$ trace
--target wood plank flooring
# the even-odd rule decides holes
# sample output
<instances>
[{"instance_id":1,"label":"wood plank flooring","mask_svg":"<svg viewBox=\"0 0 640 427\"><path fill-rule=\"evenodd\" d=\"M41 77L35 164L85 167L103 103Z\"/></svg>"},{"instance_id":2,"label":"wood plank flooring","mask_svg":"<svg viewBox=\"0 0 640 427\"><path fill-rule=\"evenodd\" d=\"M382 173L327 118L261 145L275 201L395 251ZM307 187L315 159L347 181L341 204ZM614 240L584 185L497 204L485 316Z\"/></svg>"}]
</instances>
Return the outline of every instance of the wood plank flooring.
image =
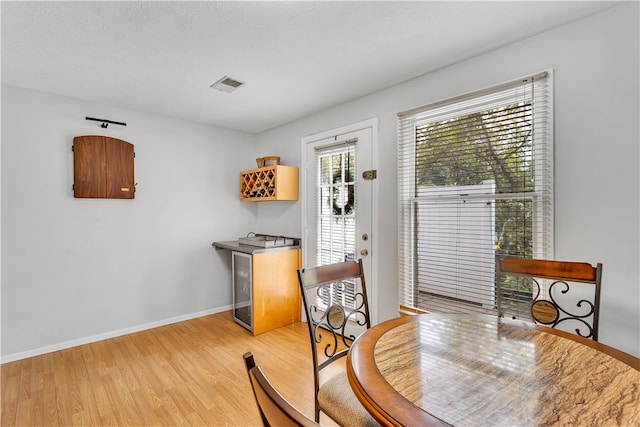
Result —
<instances>
[{"instance_id":1,"label":"wood plank flooring","mask_svg":"<svg viewBox=\"0 0 640 427\"><path fill-rule=\"evenodd\" d=\"M298 323L259 335L255 337L232 320L231 312L225 312L5 364L1 365L1 396L0 423L3 427L16 426L205 426L257 426L261 424L242 358L244 352L251 351L269 379L293 405L309 416L313 416L313 372L306 324Z\"/></svg>"}]
</instances>

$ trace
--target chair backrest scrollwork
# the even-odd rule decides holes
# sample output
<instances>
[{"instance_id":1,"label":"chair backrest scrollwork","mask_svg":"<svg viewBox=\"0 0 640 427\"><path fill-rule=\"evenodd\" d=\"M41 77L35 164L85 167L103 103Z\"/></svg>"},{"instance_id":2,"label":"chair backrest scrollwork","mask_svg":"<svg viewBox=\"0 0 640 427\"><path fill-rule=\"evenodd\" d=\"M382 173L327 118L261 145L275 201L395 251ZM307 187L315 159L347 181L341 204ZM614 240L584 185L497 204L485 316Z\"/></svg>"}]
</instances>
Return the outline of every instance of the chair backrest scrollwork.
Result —
<instances>
[{"instance_id":1,"label":"chair backrest scrollwork","mask_svg":"<svg viewBox=\"0 0 640 427\"><path fill-rule=\"evenodd\" d=\"M598 340L599 309L602 272L602 264L598 263L596 268L587 263L504 257L496 261L496 298L499 317L510 316L512 312L518 310L517 306L526 305L530 317L534 322L554 328L572 329L577 335ZM530 298L521 298L522 293L529 292ZM529 288L526 292L522 291Z\"/></svg>"}]
</instances>

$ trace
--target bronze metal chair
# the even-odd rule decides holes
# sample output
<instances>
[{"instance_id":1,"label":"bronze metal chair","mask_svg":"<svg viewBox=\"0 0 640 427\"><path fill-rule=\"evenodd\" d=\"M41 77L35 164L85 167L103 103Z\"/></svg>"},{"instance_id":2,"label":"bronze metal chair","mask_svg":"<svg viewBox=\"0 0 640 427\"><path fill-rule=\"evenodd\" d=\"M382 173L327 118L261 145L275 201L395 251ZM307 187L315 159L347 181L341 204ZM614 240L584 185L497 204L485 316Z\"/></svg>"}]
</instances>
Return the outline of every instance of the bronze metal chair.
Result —
<instances>
[{"instance_id":1,"label":"bronze metal chair","mask_svg":"<svg viewBox=\"0 0 640 427\"><path fill-rule=\"evenodd\" d=\"M317 423L310 419L300 412L294 407L277 391L266 377L260 367L256 365L252 353L248 352L243 356L252 388L264 426L293 427L301 426L305 427L320 426Z\"/></svg>"},{"instance_id":2,"label":"bronze metal chair","mask_svg":"<svg viewBox=\"0 0 640 427\"><path fill-rule=\"evenodd\" d=\"M502 317L507 316L515 317L526 310L525 318L529 316L536 323L573 332L580 336L598 341L599 310L602 270L602 264L598 263L596 267L586 263L505 257L497 259L496 268L496 283L498 315Z\"/></svg>"},{"instance_id":3,"label":"bronze metal chair","mask_svg":"<svg viewBox=\"0 0 640 427\"><path fill-rule=\"evenodd\" d=\"M315 397L315 420L319 421L320 410L341 426L356 426L378 425L373 418L360 403L350 387L344 367L320 385L320 372L345 356L356 337L370 327L370 320L364 274L361 260L343 262L311 268L299 269L298 276L306 315L313 358Z\"/></svg>"}]
</instances>

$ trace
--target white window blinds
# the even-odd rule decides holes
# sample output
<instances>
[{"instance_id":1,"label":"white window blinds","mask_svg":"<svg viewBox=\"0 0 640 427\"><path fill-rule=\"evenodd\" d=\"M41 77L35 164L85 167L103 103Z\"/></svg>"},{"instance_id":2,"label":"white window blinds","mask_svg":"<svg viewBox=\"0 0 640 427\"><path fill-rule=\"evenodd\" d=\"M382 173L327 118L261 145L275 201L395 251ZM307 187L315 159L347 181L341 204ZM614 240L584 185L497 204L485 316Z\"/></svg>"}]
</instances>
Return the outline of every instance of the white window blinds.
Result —
<instances>
[{"instance_id":1,"label":"white window blinds","mask_svg":"<svg viewBox=\"0 0 640 427\"><path fill-rule=\"evenodd\" d=\"M553 225L552 102L552 72L545 72L524 79L398 114L399 276L399 298L401 309L435 312L495 312L495 257L502 255L542 258L552 258Z\"/></svg>"},{"instance_id":2,"label":"white window blinds","mask_svg":"<svg viewBox=\"0 0 640 427\"><path fill-rule=\"evenodd\" d=\"M317 228L318 232L317 265L322 265L349 260L355 260L355 229L357 205L355 187L356 179L356 139L315 150L318 174L317 192Z\"/></svg>"},{"instance_id":3,"label":"white window blinds","mask_svg":"<svg viewBox=\"0 0 640 427\"><path fill-rule=\"evenodd\" d=\"M356 241L355 236L356 226L357 204L355 187L356 181L356 150L357 138L333 145L323 147L315 150L318 174L317 189L318 244L317 249L317 265L324 265L338 262L355 260L355 251ZM342 306L354 308L356 304L356 280L336 282L316 296L316 304L320 307L328 307L332 301L339 301Z\"/></svg>"}]
</instances>

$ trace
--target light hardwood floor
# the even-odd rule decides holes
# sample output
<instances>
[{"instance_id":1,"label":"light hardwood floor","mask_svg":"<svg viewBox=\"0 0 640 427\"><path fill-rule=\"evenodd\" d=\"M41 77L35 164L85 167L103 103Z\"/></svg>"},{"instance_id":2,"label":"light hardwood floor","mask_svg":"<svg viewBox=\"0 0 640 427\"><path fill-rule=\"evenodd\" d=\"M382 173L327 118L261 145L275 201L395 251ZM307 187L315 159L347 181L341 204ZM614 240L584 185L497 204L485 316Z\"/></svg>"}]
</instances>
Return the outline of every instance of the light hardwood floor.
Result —
<instances>
[{"instance_id":1,"label":"light hardwood floor","mask_svg":"<svg viewBox=\"0 0 640 427\"><path fill-rule=\"evenodd\" d=\"M181 425L198 426L257 426L261 424L242 358L244 352L251 351L269 379L291 403L308 416L313 417L313 376L310 347L306 324L298 323L259 335L255 337L232 320L231 312L225 312L1 365L1 407L0 426L141 426L152 425L175 426ZM321 423L329 423L323 416Z\"/></svg>"}]
</instances>

